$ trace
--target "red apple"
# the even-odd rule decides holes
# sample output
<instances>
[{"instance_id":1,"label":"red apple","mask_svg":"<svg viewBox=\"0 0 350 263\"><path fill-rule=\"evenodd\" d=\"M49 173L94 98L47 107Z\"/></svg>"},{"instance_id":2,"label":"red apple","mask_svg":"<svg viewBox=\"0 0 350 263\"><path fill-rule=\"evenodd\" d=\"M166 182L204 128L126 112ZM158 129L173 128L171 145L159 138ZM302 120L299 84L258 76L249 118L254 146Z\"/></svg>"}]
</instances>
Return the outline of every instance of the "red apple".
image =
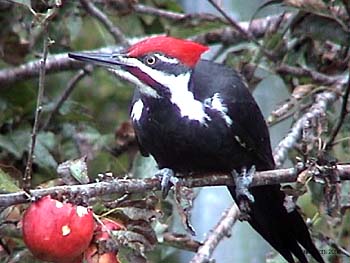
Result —
<instances>
[{"instance_id":1,"label":"red apple","mask_svg":"<svg viewBox=\"0 0 350 263\"><path fill-rule=\"evenodd\" d=\"M110 239L109 232L110 231L116 230L125 229L124 225L120 223L107 218L103 218L102 220L101 218L101 223L98 224L96 228L95 234L95 238L94 239L99 241L104 240Z\"/></svg>"},{"instance_id":2,"label":"red apple","mask_svg":"<svg viewBox=\"0 0 350 263\"><path fill-rule=\"evenodd\" d=\"M91 243L88 249L84 252L84 257L87 263L120 263L120 262L115 251L112 251L103 253L99 253L98 244L102 241L107 240L111 238L109 231L125 229L124 225L110 219L105 218L101 220L102 224L100 222L96 228L94 238L94 242Z\"/></svg>"},{"instance_id":3,"label":"red apple","mask_svg":"<svg viewBox=\"0 0 350 263\"><path fill-rule=\"evenodd\" d=\"M78 206L68 203L63 203L54 199L49 196L46 196L35 202L26 210L23 219L23 238L26 245L33 254L33 255L42 260L60 263L67 263L78 262L82 254L88 247L92 239L95 226L92 211L82 206Z\"/></svg>"},{"instance_id":4,"label":"red apple","mask_svg":"<svg viewBox=\"0 0 350 263\"><path fill-rule=\"evenodd\" d=\"M120 262L115 252L108 252L101 254L98 251L97 245L95 244L90 244L89 248L84 252L84 257L87 263L120 263Z\"/></svg>"}]
</instances>

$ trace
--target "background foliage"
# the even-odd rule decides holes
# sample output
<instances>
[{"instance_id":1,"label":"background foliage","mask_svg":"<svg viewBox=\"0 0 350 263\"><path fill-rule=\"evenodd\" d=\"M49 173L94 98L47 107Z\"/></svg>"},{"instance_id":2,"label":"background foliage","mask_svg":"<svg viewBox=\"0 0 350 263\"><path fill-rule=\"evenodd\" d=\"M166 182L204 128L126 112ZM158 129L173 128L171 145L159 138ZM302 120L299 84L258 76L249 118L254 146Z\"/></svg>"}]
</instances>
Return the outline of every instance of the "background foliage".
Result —
<instances>
[{"instance_id":1,"label":"background foliage","mask_svg":"<svg viewBox=\"0 0 350 263\"><path fill-rule=\"evenodd\" d=\"M341 98L346 91L346 79L348 75L350 28L350 1L303 0L267 1L257 12L253 19L261 17L261 24L255 25L262 33L251 32L248 36L241 33L227 34L235 25L218 15L198 14L183 15L183 7L176 1L148 0L140 1L124 0L90 0L123 34L119 39L85 7L84 1L64 1L18 0L12 1L0 1L0 45L1 51L0 74L7 70L12 71L28 62L40 59L43 55L43 43L46 38L50 38L49 57L54 54L65 54L70 51L95 49L106 46L117 45L126 40L130 41L153 34L166 34L183 38L191 38L219 48L209 59L217 60L236 68L246 77L252 90L269 74L276 74L288 88L291 97L270 114L268 121L271 126L286 119L298 120L314 104L316 96L326 91L334 92ZM67 183L66 179L57 177L57 168L59 163L86 156L90 181L101 179L98 174L110 171L115 176L122 177L131 172L134 177L150 176L154 171L154 162L138 158L133 132L128 121L128 110L134 88L102 69L87 67L83 70L73 68L46 75L45 88L33 162L32 187L45 187ZM23 186L22 181L27 161L38 91L38 73L35 77L0 83L0 193L16 192ZM299 203L307 217L320 246L325 252L328 262L339 262L349 260L349 187L347 183L332 185L323 182L297 186L291 193L296 196L306 193L299 198ZM348 162L350 151L348 108L342 109L342 100L340 99L325 112L311 120L302 137L289 152L290 159L294 162L296 156L310 163L324 164ZM132 199L135 203L118 204L119 211L110 214L128 226L130 238L154 253L147 254L148 260L155 262L167 262L167 256L176 250L168 246L156 244L156 240L162 240L164 232L171 223L172 201L160 201L154 192L141 195L128 196L126 200ZM21 242L18 223L26 204L0 208L0 262L35 262ZM288 14L280 17L280 22L264 27L265 10L276 4ZM51 113L70 82L79 73L82 77L72 86L73 90L56 113ZM101 214L112 209L113 205L108 203L118 196L94 200L95 212ZM144 207L147 198L155 198L155 203L140 211L136 207ZM269 262L281 262L274 253ZM161 12L147 12L143 7L150 7ZM340 119L340 133L333 132ZM157 224L149 220L150 214L158 219ZM171 11L170 15L164 15L161 11ZM184 202L193 201L186 195ZM139 248L130 247L134 251L140 252ZM136 230L141 226L148 231ZM337 137L330 140L332 134ZM139 233L137 237L130 234Z\"/></svg>"}]
</instances>

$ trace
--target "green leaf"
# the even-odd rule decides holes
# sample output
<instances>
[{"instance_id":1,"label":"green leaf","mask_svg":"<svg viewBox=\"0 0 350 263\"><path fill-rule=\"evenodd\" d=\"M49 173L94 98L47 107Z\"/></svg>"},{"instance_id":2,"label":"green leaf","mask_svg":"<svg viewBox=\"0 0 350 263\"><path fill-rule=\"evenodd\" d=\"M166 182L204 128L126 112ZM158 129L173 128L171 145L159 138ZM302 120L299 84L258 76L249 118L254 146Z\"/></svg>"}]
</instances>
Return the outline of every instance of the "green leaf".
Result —
<instances>
[{"instance_id":1,"label":"green leaf","mask_svg":"<svg viewBox=\"0 0 350 263\"><path fill-rule=\"evenodd\" d=\"M148 178L154 176L157 172L158 170L157 165L155 161L152 157L143 157L140 155L136 158L135 159L132 170L132 174L133 174L135 178Z\"/></svg>"},{"instance_id":2,"label":"green leaf","mask_svg":"<svg viewBox=\"0 0 350 263\"><path fill-rule=\"evenodd\" d=\"M5 135L0 135L0 148L4 149L15 156L18 160L21 158L25 150L27 150L28 145L30 138L30 128L28 127L24 127L13 132Z\"/></svg>"},{"instance_id":3,"label":"green leaf","mask_svg":"<svg viewBox=\"0 0 350 263\"><path fill-rule=\"evenodd\" d=\"M0 135L0 149L6 150L8 152L16 156L16 158L20 158L21 156L21 154L14 142L12 140L10 136L2 135Z\"/></svg>"},{"instance_id":4,"label":"green leaf","mask_svg":"<svg viewBox=\"0 0 350 263\"><path fill-rule=\"evenodd\" d=\"M83 156L83 157L76 160L71 161L70 164L69 169L71 174L76 180L82 184L85 184L89 182L90 181L88 176L87 169L87 164L86 162L87 160L86 156Z\"/></svg>"},{"instance_id":5,"label":"green leaf","mask_svg":"<svg viewBox=\"0 0 350 263\"><path fill-rule=\"evenodd\" d=\"M50 151L54 149L56 145L54 133L49 132L38 133L34 153L35 157L33 161L40 166L42 166L46 168L55 168L57 167L57 163Z\"/></svg>"},{"instance_id":6,"label":"green leaf","mask_svg":"<svg viewBox=\"0 0 350 263\"><path fill-rule=\"evenodd\" d=\"M52 132L42 132L37 135L37 140L41 142L45 147L51 150L53 150L54 149L56 145L55 136Z\"/></svg>"},{"instance_id":7,"label":"green leaf","mask_svg":"<svg viewBox=\"0 0 350 263\"><path fill-rule=\"evenodd\" d=\"M81 184L85 184L89 182L90 181L88 176L87 169L87 164L86 162L87 158L88 157L84 156L78 159L70 160L69 160L62 163L57 167L57 171L58 175L62 178L66 185L67 184L76 184L77 182Z\"/></svg>"},{"instance_id":8,"label":"green leaf","mask_svg":"<svg viewBox=\"0 0 350 263\"><path fill-rule=\"evenodd\" d=\"M83 24L82 22L82 18L80 16L76 16L73 15L69 16L65 19L66 28L69 32L69 36L71 41L74 41L78 36Z\"/></svg>"},{"instance_id":9,"label":"green leaf","mask_svg":"<svg viewBox=\"0 0 350 263\"><path fill-rule=\"evenodd\" d=\"M34 152L35 158L33 159L34 163L35 163L46 168L56 168L57 166L57 162L49 151L41 142L37 142L36 145Z\"/></svg>"},{"instance_id":10,"label":"green leaf","mask_svg":"<svg viewBox=\"0 0 350 263\"><path fill-rule=\"evenodd\" d=\"M30 9L32 9L31 4L31 0L11 0L11 2L12 2L23 5L29 8Z\"/></svg>"},{"instance_id":11,"label":"green leaf","mask_svg":"<svg viewBox=\"0 0 350 263\"><path fill-rule=\"evenodd\" d=\"M184 12L183 8L181 6L177 1L173 0L160 0L162 1L158 1L155 3L163 8L161 9L164 9L175 12Z\"/></svg>"},{"instance_id":12,"label":"green leaf","mask_svg":"<svg viewBox=\"0 0 350 263\"><path fill-rule=\"evenodd\" d=\"M16 185L15 180L6 173L1 169L0 170L0 193L4 193L15 192L20 191L20 188Z\"/></svg>"}]
</instances>

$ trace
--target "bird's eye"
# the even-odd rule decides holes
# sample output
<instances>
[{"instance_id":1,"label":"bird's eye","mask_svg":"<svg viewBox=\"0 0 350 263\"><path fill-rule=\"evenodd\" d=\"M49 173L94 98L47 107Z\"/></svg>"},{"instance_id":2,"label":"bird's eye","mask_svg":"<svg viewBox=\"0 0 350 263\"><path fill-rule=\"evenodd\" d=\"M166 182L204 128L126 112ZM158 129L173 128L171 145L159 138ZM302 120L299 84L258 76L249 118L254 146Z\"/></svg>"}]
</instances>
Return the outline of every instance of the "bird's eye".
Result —
<instances>
[{"instance_id":1,"label":"bird's eye","mask_svg":"<svg viewBox=\"0 0 350 263\"><path fill-rule=\"evenodd\" d=\"M148 56L145 58L145 62L149 65L151 65L155 64L156 60L157 59L153 56Z\"/></svg>"}]
</instances>

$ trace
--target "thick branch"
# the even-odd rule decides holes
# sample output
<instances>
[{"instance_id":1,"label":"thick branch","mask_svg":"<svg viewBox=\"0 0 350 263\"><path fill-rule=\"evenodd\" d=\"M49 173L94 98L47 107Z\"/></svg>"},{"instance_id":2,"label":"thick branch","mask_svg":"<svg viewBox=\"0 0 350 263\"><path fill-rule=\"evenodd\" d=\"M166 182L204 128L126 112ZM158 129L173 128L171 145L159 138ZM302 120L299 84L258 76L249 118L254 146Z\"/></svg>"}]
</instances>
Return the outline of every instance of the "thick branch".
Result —
<instances>
[{"instance_id":1,"label":"thick branch","mask_svg":"<svg viewBox=\"0 0 350 263\"><path fill-rule=\"evenodd\" d=\"M212 253L215 249L221 240L225 237L229 237L231 233L233 226L237 220L239 216L239 210L235 202L229 209L225 211L222 217L218 223L210 233L204 242L204 243L198 250L196 254L190 262L191 263L206 263L210 262Z\"/></svg>"},{"instance_id":2,"label":"thick branch","mask_svg":"<svg viewBox=\"0 0 350 263\"><path fill-rule=\"evenodd\" d=\"M0 70L0 90L5 89L7 84L11 84L17 81L38 77L39 75L40 64L40 60L35 60L17 67ZM82 68L84 65L81 63L68 58L68 56L65 52L65 54L60 54L48 56L45 67L46 73L47 74L58 72L66 70L77 69Z\"/></svg>"},{"instance_id":3,"label":"thick branch","mask_svg":"<svg viewBox=\"0 0 350 263\"><path fill-rule=\"evenodd\" d=\"M13 83L17 81L35 78L39 76L40 62L42 60L35 60L17 67L0 70L0 89L9 88L5 86ZM52 55L48 55L45 67L46 75L52 73L60 72L62 71L76 69L84 68L86 65L86 63L82 63L75 60L69 58L67 53L61 53L63 54ZM96 52L112 52L116 50L120 49L120 47L114 46L109 46L104 48L93 50L89 50Z\"/></svg>"},{"instance_id":4,"label":"thick branch","mask_svg":"<svg viewBox=\"0 0 350 263\"><path fill-rule=\"evenodd\" d=\"M90 197L114 194L137 193L160 190L160 181L156 178L150 178L146 179L115 179L111 181L94 183L82 185L69 185L59 186L42 189L31 190L30 192L33 197L39 197L51 194L54 195L62 195L66 194L73 195L82 195ZM292 168L260 172L256 172L253 179L252 186L267 185L282 183L289 183L297 181L297 170ZM190 188L195 187L229 185L233 185L233 180L230 175L218 174L207 174L199 176L189 176L185 178L180 178L181 184ZM17 193L4 194L0 194L0 207L5 207L16 204L25 203L29 201L25 192L15 192ZM338 165L336 169L341 180L350 180L350 165Z\"/></svg>"}]
</instances>

